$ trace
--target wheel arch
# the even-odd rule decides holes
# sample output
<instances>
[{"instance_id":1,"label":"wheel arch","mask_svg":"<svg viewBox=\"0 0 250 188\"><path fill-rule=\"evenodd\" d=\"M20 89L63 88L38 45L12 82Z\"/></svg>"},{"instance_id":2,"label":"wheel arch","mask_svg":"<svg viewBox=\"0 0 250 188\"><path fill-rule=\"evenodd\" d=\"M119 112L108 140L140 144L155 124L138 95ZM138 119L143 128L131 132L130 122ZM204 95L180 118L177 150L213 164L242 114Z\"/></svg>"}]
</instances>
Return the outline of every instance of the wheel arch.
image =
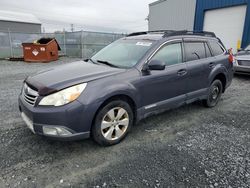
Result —
<instances>
[{"instance_id":1,"label":"wheel arch","mask_svg":"<svg viewBox=\"0 0 250 188\"><path fill-rule=\"evenodd\" d=\"M115 94L106 98L99 106L96 111L94 115L94 118L92 120L91 127L92 127L95 121L97 115L100 110L106 105L110 102L116 100L121 100L128 103L132 110L134 115L133 120L134 118L134 123L136 122L137 116L137 105L133 98L130 96L126 94L120 93L122 94Z\"/></svg>"},{"instance_id":2,"label":"wheel arch","mask_svg":"<svg viewBox=\"0 0 250 188\"><path fill-rule=\"evenodd\" d=\"M221 81L223 86L223 90L222 92L224 93L226 88L227 82L227 76L228 72L226 68L222 65L218 65L216 66L215 66L213 70L211 72L209 76L209 84L208 88L213 82L213 81L217 79Z\"/></svg>"},{"instance_id":3,"label":"wheel arch","mask_svg":"<svg viewBox=\"0 0 250 188\"><path fill-rule=\"evenodd\" d=\"M225 74L223 73L219 73L215 75L210 84L213 84L211 83L215 80L220 80L221 82L223 87L222 92L224 93L226 88L226 84L227 80Z\"/></svg>"}]
</instances>

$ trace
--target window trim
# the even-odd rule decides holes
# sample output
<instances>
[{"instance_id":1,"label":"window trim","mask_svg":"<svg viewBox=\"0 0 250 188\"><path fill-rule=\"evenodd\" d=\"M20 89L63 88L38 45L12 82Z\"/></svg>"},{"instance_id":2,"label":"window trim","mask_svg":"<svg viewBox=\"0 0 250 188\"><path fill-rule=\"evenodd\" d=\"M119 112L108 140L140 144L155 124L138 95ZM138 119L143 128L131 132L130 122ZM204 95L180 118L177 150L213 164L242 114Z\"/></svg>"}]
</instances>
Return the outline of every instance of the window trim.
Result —
<instances>
[{"instance_id":1,"label":"window trim","mask_svg":"<svg viewBox=\"0 0 250 188\"><path fill-rule=\"evenodd\" d=\"M206 56L206 58L209 58L214 57L212 53L211 49L207 41L205 41L204 44ZM206 50L208 47L209 52L211 56L207 56L207 50ZM207 48L206 47L207 45Z\"/></svg>"},{"instance_id":2,"label":"window trim","mask_svg":"<svg viewBox=\"0 0 250 188\"><path fill-rule=\"evenodd\" d=\"M227 54L226 53L226 49L221 45L219 41L215 40L208 40L207 43L209 47L212 54L212 57L216 57L219 56ZM210 44L210 41L214 41L215 42L223 49L223 53L222 54L214 55L214 52Z\"/></svg>"},{"instance_id":3,"label":"window trim","mask_svg":"<svg viewBox=\"0 0 250 188\"><path fill-rule=\"evenodd\" d=\"M165 46L169 44L181 43L179 44L181 44L182 58L182 62L177 64L170 65L166 65L166 67L169 67L179 65L185 63L184 60L184 54L182 53L184 53L183 49L184 51L183 40L181 39L172 39L174 40L170 40L166 41L160 45L157 49L153 51L147 59L147 60L142 66L142 68L144 64L148 64L155 54Z\"/></svg>"}]
</instances>

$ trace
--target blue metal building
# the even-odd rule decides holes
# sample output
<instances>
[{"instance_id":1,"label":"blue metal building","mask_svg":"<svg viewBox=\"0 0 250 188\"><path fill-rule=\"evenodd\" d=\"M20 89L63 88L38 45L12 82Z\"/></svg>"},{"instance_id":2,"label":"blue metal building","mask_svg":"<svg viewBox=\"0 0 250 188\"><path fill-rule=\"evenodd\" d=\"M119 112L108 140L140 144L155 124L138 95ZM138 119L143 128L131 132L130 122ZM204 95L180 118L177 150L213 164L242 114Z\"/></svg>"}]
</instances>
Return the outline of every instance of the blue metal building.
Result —
<instances>
[{"instance_id":1,"label":"blue metal building","mask_svg":"<svg viewBox=\"0 0 250 188\"><path fill-rule=\"evenodd\" d=\"M159 0L150 4L149 5L149 30L169 29L180 30L186 29L189 30L202 30L213 31L223 42L227 48L231 47L236 50L236 48L243 47L247 46L250 42L250 6L247 6L250 4L250 0Z\"/></svg>"},{"instance_id":2,"label":"blue metal building","mask_svg":"<svg viewBox=\"0 0 250 188\"><path fill-rule=\"evenodd\" d=\"M246 5L246 12L244 22L243 34L242 39L241 46L244 47L250 43L250 6L247 6L250 4L250 0L197 0L196 3L196 10L194 24L194 30L203 30L204 26L204 20L205 12L209 10L218 9L243 5ZM232 22L231 24L233 25L234 23Z\"/></svg>"}]
</instances>

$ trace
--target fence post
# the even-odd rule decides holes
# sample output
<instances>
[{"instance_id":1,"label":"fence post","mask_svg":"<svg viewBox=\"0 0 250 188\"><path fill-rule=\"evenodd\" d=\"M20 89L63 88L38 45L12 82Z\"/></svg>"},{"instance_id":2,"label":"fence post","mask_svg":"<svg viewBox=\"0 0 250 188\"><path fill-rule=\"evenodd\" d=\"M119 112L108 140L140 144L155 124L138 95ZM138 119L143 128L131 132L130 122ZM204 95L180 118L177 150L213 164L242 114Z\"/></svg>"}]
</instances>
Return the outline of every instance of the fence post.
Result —
<instances>
[{"instance_id":1,"label":"fence post","mask_svg":"<svg viewBox=\"0 0 250 188\"><path fill-rule=\"evenodd\" d=\"M81 57L83 60L83 30L81 30L81 41L80 39L81 43Z\"/></svg>"},{"instance_id":2,"label":"fence post","mask_svg":"<svg viewBox=\"0 0 250 188\"><path fill-rule=\"evenodd\" d=\"M64 33L63 37L64 45L63 43L64 47L64 53L65 57L67 53L66 52L66 42L65 29L64 32L62 33Z\"/></svg>"},{"instance_id":3,"label":"fence post","mask_svg":"<svg viewBox=\"0 0 250 188\"><path fill-rule=\"evenodd\" d=\"M10 30L8 27L8 33L10 46L10 56L13 57L13 53L12 44L12 40Z\"/></svg>"},{"instance_id":4,"label":"fence post","mask_svg":"<svg viewBox=\"0 0 250 188\"><path fill-rule=\"evenodd\" d=\"M112 41L113 43L115 39L115 35L113 31L112 36Z\"/></svg>"}]
</instances>

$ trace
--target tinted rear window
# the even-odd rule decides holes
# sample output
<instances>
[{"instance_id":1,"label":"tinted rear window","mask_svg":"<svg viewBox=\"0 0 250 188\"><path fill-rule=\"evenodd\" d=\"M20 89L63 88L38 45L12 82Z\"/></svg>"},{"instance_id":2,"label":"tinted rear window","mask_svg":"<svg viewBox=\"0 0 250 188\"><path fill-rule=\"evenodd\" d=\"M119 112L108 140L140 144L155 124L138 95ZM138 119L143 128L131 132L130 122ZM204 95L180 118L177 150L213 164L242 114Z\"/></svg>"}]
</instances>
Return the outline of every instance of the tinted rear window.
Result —
<instances>
[{"instance_id":1,"label":"tinted rear window","mask_svg":"<svg viewBox=\"0 0 250 188\"><path fill-rule=\"evenodd\" d=\"M205 47L203 42L185 42L184 45L185 49L186 61L190 61L206 58Z\"/></svg>"},{"instance_id":2,"label":"tinted rear window","mask_svg":"<svg viewBox=\"0 0 250 188\"><path fill-rule=\"evenodd\" d=\"M210 45L214 56L223 54L224 52L223 48L220 46L218 42L214 41L210 41Z\"/></svg>"}]
</instances>

